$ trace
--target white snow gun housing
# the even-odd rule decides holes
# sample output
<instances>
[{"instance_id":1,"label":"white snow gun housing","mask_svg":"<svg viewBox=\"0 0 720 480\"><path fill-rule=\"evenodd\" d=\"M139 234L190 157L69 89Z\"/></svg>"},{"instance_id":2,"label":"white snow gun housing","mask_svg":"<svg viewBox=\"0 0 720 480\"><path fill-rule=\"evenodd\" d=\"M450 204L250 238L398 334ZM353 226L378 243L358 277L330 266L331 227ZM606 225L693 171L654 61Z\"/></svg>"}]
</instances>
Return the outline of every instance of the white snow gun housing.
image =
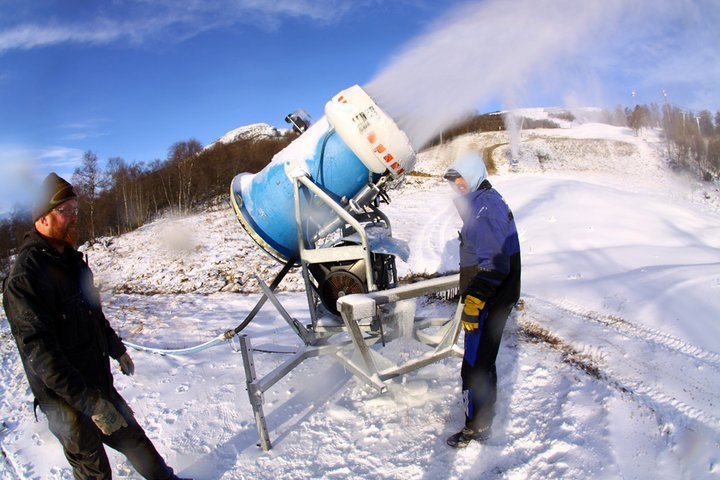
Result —
<instances>
[{"instance_id":1,"label":"white snow gun housing","mask_svg":"<svg viewBox=\"0 0 720 480\"><path fill-rule=\"evenodd\" d=\"M457 288L457 275L398 287L395 258L407 259L409 250L406 242L392 237L389 219L379 209L379 199L389 202L386 189L389 184L403 180L405 174L413 169L416 155L406 134L378 106L361 87L355 85L339 93L325 105L325 116L307 129L299 128L298 116L290 118L302 135L277 154L263 170L255 174L241 173L231 183L231 203L243 228L266 253L285 265L269 287L258 277L264 295L259 306L268 298L305 345L293 358L264 378L256 379L249 339L244 336L240 339L250 394L263 449L270 449L270 443L262 412L262 393L306 358L323 354L332 354L360 379L382 391L386 391L385 380L460 352L456 345L459 313L452 319L415 319L415 297ZM290 316L272 292L286 273L298 264L302 270L312 324L305 326ZM435 348L420 359L396 365L369 347L382 339L382 344L400 335L401 330L411 337ZM432 336L418 331L433 325L442 327ZM352 339L330 343L330 337L340 333ZM348 355L346 350L354 348L356 355Z\"/></svg>"}]
</instances>

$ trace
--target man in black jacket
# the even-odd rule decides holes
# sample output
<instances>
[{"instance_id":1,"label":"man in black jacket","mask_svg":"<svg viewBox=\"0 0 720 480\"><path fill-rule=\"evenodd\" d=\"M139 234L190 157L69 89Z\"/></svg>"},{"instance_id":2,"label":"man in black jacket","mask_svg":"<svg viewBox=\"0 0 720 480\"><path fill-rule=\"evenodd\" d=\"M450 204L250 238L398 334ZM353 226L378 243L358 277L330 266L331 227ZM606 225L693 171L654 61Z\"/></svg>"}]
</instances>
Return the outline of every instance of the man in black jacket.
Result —
<instances>
[{"instance_id":1,"label":"man in black jacket","mask_svg":"<svg viewBox=\"0 0 720 480\"><path fill-rule=\"evenodd\" d=\"M76 239L77 199L72 185L52 172L43 182L41 192L33 207L34 229L26 234L10 274L3 288L3 305L14 336L35 401L47 417L50 431L59 439L76 479L111 479L111 469L103 443L124 454L140 474L147 479L177 479L134 418L133 412L114 387L109 358L117 360L123 373L132 376L134 365L120 339L103 314L98 290L94 287L92 272L80 253L73 248Z\"/></svg>"}]
</instances>

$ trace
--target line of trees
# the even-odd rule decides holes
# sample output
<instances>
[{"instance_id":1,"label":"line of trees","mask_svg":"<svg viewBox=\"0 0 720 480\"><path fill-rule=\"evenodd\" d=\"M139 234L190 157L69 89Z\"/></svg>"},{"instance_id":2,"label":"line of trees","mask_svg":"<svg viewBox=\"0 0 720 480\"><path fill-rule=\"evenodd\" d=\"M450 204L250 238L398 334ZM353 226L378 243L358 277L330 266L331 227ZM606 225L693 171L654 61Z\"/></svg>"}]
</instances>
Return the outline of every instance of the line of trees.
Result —
<instances>
[{"instance_id":1,"label":"line of trees","mask_svg":"<svg viewBox=\"0 0 720 480\"><path fill-rule=\"evenodd\" d=\"M709 110L704 110L697 113L666 104L661 108L656 104L648 105L638 105L632 110L626 109L627 124L637 133L644 128L662 128L665 136L668 160L673 168L690 172L706 181L716 180L720 175L720 110L713 115Z\"/></svg>"},{"instance_id":2,"label":"line of trees","mask_svg":"<svg viewBox=\"0 0 720 480\"><path fill-rule=\"evenodd\" d=\"M674 167L688 170L708 181L716 180L720 174L720 112L716 112L714 124L712 114L706 110L696 114L666 105L663 121L663 127L666 133L668 153Z\"/></svg>"},{"instance_id":3,"label":"line of trees","mask_svg":"<svg viewBox=\"0 0 720 480\"><path fill-rule=\"evenodd\" d=\"M507 130L503 116L499 111L494 113L478 114L473 115L461 120L452 126L443 131L442 134L429 141L425 148L432 147L451 140L456 137L475 132L493 132ZM551 119L533 119L525 118L523 121L523 129L550 128L558 128L559 125ZM569 115L569 120L573 119L572 115L568 112L564 115L559 113L550 115L551 118L554 115L565 119Z\"/></svg>"},{"instance_id":4,"label":"line of trees","mask_svg":"<svg viewBox=\"0 0 720 480\"><path fill-rule=\"evenodd\" d=\"M275 154L297 137L296 133L289 131L276 136L237 140L231 143L216 143L205 150L195 138L178 142L170 146L166 160L156 160L148 164L127 162L119 157L109 158L103 170L97 156L93 151L85 151L80 165L69 180L75 187L81 212L78 223L79 242L92 241L99 237L117 235L133 230L165 213L185 214L208 206L215 202L229 199L228 194L232 177L241 172L256 173L266 166ZM25 232L32 228L31 214L28 210L16 207L9 217L0 222L0 259L6 259L14 253ZM9 263L5 260L0 268L4 274Z\"/></svg>"}]
</instances>

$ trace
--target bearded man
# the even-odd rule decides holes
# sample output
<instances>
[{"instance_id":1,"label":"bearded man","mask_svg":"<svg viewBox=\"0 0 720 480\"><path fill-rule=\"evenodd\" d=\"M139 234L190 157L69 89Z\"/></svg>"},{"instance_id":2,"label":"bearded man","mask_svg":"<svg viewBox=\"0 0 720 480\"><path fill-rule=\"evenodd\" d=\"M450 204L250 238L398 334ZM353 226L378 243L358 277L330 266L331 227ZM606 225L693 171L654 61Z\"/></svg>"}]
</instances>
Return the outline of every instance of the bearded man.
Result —
<instances>
[{"instance_id":1,"label":"bearded man","mask_svg":"<svg viewBox=\"0 0 720 480\"><path fill-rule=\"evenodd\" d=\"M123 453L141 476L154 480L177 479L134 418L133 412L114 387L109 358L117 360L123 373L131 376L134 372L134 365L122 342L103 314L98 290L94 287L92 271L73 246L77 239L78 201L73 186L52 172L43 181L40 194L33 206L34 229L26 234L9 276L3 283L3 305L37 406L46 414L49 428L61 444L76 479L111 479L112 471L103 444Z\"/></svg>"}]
</instances>

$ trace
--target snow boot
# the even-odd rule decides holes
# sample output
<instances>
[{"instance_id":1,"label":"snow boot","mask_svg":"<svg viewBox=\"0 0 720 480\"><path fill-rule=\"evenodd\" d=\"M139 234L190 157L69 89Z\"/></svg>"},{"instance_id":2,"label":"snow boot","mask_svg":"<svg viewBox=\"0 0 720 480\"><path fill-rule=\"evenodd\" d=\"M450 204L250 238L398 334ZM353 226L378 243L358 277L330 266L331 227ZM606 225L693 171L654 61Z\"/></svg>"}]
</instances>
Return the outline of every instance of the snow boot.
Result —
<instances>
[{"instance_id":1,"label":"snow boot","mask_svg":"<svg viewBox=\"0 0 720 480\"><path fill-rule=\"evenodd\" d=\"M490 439L492 434L491 427L488 427L482 430L476 432L466 427L463 430L451 436L447 440L447 444L452 447L458 449L467 447L470 442L474 440L482 443Z\"/></svg>"}]
</instances>

